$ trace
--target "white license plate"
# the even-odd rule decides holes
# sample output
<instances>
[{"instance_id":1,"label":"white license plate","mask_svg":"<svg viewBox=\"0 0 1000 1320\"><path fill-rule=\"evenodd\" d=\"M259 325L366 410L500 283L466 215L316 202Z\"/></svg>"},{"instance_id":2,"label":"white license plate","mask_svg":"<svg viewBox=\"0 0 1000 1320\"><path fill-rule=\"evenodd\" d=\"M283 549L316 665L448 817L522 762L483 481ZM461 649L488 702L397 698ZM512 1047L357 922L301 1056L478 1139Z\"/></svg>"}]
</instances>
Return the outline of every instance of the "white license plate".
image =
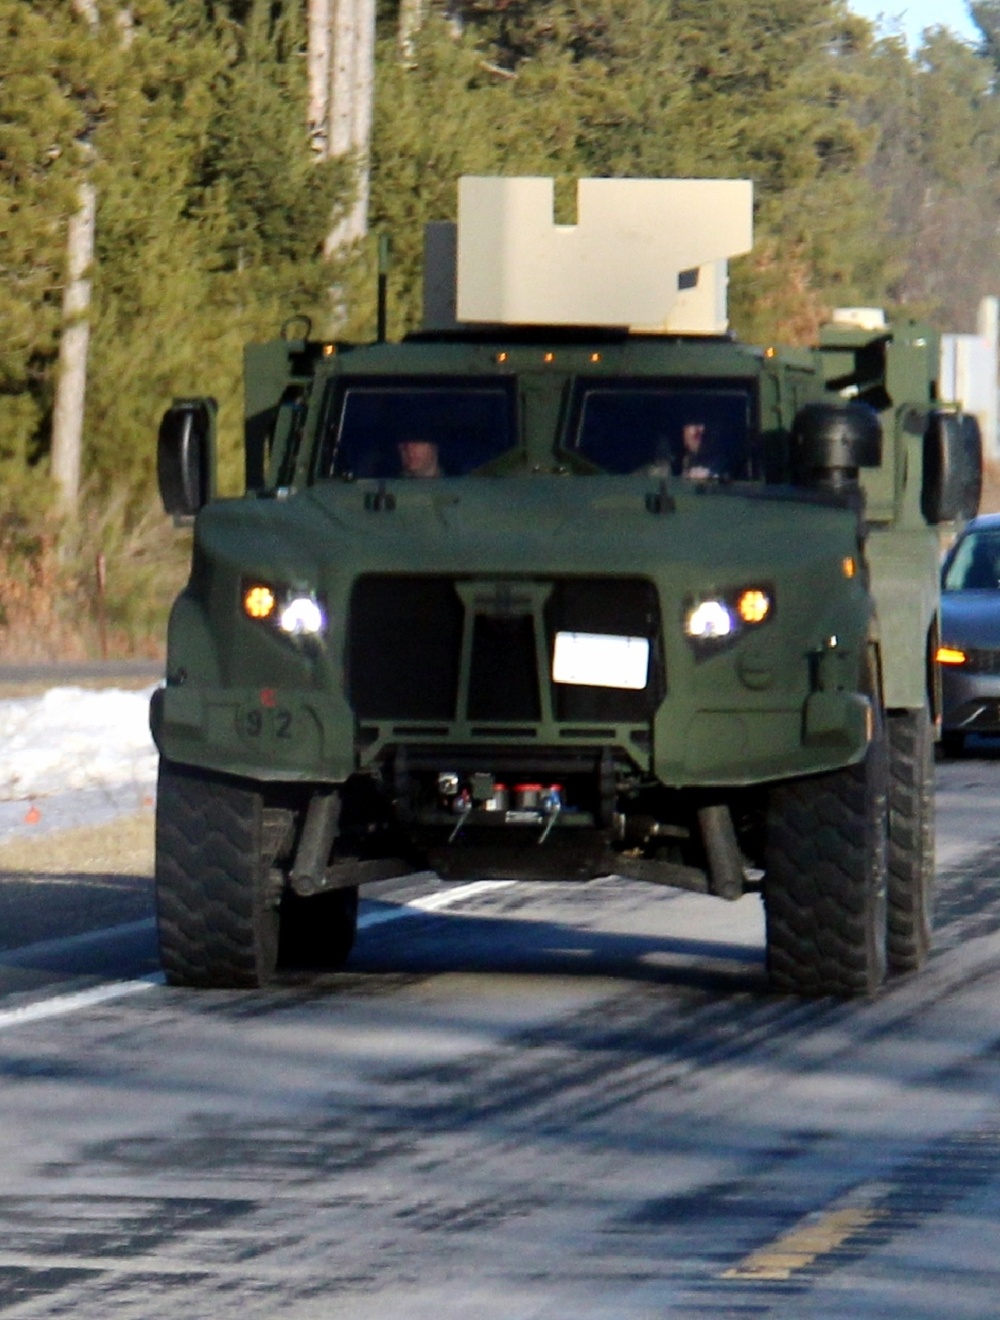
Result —
<instances>
[{"instance_id":1,"label":"white license plate","mask_svg":"<svg viewBox=\"0 0 1000 1320\"><path fill-rule=\"evenodd\" d=\"M605 634L558 632L555 638L552 672L553 681L562 684L633 690L645 689L648 679L650 644L648 638Z\"/></svg>"}]
</instances>

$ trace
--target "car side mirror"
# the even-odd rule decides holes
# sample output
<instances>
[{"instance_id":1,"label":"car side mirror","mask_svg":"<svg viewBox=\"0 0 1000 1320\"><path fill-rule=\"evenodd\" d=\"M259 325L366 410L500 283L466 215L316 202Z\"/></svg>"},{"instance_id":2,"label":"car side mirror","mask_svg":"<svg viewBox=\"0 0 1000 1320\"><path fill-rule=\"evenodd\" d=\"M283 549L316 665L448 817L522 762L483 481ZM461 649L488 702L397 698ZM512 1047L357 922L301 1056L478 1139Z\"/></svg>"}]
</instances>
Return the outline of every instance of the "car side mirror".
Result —
<instances>
[{"instance_id":1,"label":"car side mirror","mask_svg":"<svg viewBox=\"0 0 1000 1320\"><path fill-rule=\"evenodd\" d=\"M982 485L982 443L979 425L973 415L941 412L930 414L923 442L923 479L921 493L921 508L924 517L929 524L973 518L978 511Z\"/></svg>"},{"instance_id":2,"label":"car side mirror","mask_svg":"<svg viewBox=\"0 0 1000 1320\"><path fill-rule=\"evenodd\" d=\"M164 415L159 428L157 448L157 473L160 495L166 512L176 517L192 517L214 497L215 469L215 440L217 405L214 398L176 399Z\"/></svg>"},{"instance_id":3,"label":"car side mirror","mask_svg":"<svg viewBox=\"0 0 1000 1320\"><path fill-rule=\"evenodd\" d=\"M791 438L791 455L793 478L796 484L840 490L857 486L859 468L879 466L882 454L882 431L878 415L869 405L856 401L844 402L816 402L805 405L796 413Z\"/></svg>"}]
</instances>

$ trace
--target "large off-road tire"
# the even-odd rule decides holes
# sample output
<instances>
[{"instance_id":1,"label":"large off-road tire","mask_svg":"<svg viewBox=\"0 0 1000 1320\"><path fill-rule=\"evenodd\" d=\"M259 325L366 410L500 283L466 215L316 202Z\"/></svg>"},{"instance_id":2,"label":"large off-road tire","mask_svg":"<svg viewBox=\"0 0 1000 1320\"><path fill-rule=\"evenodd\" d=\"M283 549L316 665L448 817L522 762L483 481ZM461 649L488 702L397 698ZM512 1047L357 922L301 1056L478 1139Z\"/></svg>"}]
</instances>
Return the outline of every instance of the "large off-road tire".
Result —
<instances>
[{"instance_id":1,"label":"large off-road tire","mask_svg":"<svg viewBox=\"0 0 1000 1320\"><path fill-rule=\"evenodd\" d=\"M889 970L893 972L914 971L925 963L930 950L933 914L934 862L934 792L933 729L927 708L892 714L888 719L889 761L889 824L887 942Z\"/></svg>"},{"instance_id":2,"label":"large off-road tire","mask_svg":"<svg viewBox=\"0 0 1000 1320\"><path fill-rule=\"evenodd\" d=\"M864 760L850 767L776 786L771 792L767 820L766 866L763 889L767 934L767 966L773 988L781 992L810 996L872 996L884 980L886 965L887 761L884 730L880 718Z\"/></svg>"},{"instance_id":3,"label":"large off-road tire","mask_svg":"<svg viewBox=\"0 0 1000 1320\"><path fill-rule=\"evenodd\" d=\"M334 971L343 966L351 951L356 936L358 913L358 888L350 887L337 889L304 898L288 890L282 899L280 917L279 963L283 969Z\"/></svg>"},{"instance_id":4,"label":"large off-road tire","mask_svg":"<svg viewBox=\"0 0 1000 1320\"><path fill-rule=\"evenodd\" d=\"M155 897L161 962L169 984L182 986L253 988L265 985L274 974L278 957L280 888L273 883L265 843L263 795L241 782L160 759L156 815Z\"/></svg>"}]
</instances>

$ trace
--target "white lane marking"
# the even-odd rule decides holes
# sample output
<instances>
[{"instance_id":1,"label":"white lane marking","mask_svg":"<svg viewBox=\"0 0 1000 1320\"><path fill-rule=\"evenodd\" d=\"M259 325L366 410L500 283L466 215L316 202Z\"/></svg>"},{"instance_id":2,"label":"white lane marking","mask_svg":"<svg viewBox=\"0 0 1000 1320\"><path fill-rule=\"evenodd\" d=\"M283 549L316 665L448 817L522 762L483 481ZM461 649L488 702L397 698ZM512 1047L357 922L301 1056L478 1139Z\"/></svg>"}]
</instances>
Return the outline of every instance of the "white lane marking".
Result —
<instances>
[{"instance_id":1,"label":"white lane marking","mask_svg":"<svg viewBox=\"0 0 1000 1320\"><path fill-rule=\"evenodd\" d=\"M155 973L135 980L106 983L75 992L59 995L12 1009L0 1012L0 1030L65 1015L134 994L162 984L164 979L162 973Z\"/></svg>"},{"instance_id":2,"label":"white lane marking","mask_svg":"<svg viewBox=\"0 0 1000 1320\"><path fill-rule=\"evenodd\" d=\"M425 912L435 912L487 892L509 887L517 883L511 879L473 882L421 896L396 905L365 913L358 919L358 930L366 929L376 925L409 917Z\"/></svg>"},{"instance_id":3,"label":"white lane marking","mask_svg":"<svg viewBox=\"0 0 1000 1320\"><path fill-rule=\"evenodd\" d=\"M66 1015L131 995L164 984L163 974L158 972L133 980L104 983L79 991L58 995L5 1011L0 1011L0 1030ZM394 906L364 913L359 919L357 928L362 929L446 908L481 894L513 885L516 881L496 880L475 882L423 895ZM90 933L94 937L148 926L144 922ZM68 937L63 947L80 941L82 937ZM52 941L45 944L51 949L64 942Z\"/></svg>"}]
</instances>

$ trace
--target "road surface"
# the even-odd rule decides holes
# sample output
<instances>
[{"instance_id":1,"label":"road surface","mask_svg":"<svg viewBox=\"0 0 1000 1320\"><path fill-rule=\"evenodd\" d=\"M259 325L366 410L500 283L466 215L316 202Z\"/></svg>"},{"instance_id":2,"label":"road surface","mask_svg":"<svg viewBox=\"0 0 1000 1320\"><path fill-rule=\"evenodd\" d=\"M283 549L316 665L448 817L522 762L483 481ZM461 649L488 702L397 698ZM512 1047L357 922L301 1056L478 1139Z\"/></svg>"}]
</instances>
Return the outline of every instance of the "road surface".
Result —
<instances>
[{"instance_id":1,"label":"road surface","mask_svg":"<svg viewBox=\"0 0 1000 1320\"><path fill-rule=\"evenodd\" d=\"M1000 760L987 757L939 766L939 937L927 972L892 983L874 1003L802 1002L768 995L764 978L760 903L752 896L733 904L608 879L585 886L471 884L447 888L428 876L381 887L365 901L358 947L345 973L255 993L175 991L157 983L147 864L113 875L67 858L42 878L30 864L0 873L0 1072L0 1315L15 1317L336 1320L650 1320L661 1317L990 1318L1000 1310Z\"/></svg>"}]
</instances>

